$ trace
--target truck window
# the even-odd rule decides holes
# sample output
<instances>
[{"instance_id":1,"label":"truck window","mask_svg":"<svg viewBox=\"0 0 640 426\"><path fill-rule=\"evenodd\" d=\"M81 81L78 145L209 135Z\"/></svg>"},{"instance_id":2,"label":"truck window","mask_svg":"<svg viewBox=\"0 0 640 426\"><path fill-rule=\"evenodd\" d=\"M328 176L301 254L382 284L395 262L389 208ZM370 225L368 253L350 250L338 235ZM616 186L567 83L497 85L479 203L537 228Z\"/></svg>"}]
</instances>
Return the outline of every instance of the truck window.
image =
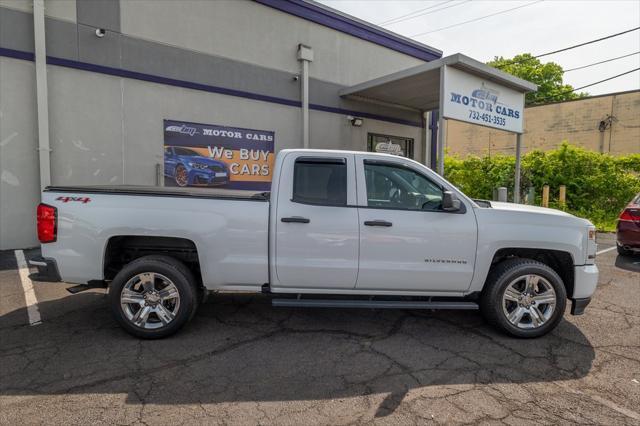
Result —
<instances>
[{"instance_id":1,"label":"truck window","mask_svg":"<svg viewBox=\"0 0 640 426\"><path fill-rule=\"evenodd\" d=\"M433 211L440 210L443 194L442 188L423 175L408 168L396 165L364 161L368 207L387 208L409 210L429 210Z\"/></svg>"},{"instance_id":2,"label":"truck window","mask_svg":"<svg viewBox=\"0 0 640 426\"><path fill-rule=\"evenodd\" d=\"M345 159L327 159L323 161L319 159L310 159L300 158L295 162L294 171L293 194L293 201L303 203L333 206L346 206L347 202L347 165Z\"/></svg>"}]
</instances>

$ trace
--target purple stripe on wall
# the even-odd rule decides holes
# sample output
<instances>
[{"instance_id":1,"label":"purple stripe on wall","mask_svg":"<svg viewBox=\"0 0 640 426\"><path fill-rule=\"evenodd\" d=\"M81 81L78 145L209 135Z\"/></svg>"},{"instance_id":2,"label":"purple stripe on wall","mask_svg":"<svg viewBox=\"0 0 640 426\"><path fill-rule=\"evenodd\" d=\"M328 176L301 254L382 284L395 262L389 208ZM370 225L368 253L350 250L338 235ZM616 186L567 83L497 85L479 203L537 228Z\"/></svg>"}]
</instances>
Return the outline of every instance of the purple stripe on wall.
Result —
<instances>
[{"instance_id":1,"label":"purple stripe on wall","mask_svg":"<svg viewBox=\"0 0 640 426\"><path fill-rule=\"evenodd\" d=\"M170 78L122 69L54 57L47 55L47 64L76 69L132 79L214 93L256 100L300 108L301 101L243 91ZM310 104L310 109L340 114L352 115L416 127L422 127L421 123L414 122L407 120L374 114L315 104ZM25 60L34 61L34 53L4 48L0 48L0 56Z\"/></svg>"},{"instance_id":2,"label":"purple stripe on wall","mask_svg":"<svg viewBox=\"0 0 640 426\"><path fill-rule=\"evenodd\" d=\"M339 31L362 39L425 61L430 61L441 58L442 54L427 47L377 29L339 14L302 0L253 0L259 3L307 20Z\"/></svg>"}]
</instances>

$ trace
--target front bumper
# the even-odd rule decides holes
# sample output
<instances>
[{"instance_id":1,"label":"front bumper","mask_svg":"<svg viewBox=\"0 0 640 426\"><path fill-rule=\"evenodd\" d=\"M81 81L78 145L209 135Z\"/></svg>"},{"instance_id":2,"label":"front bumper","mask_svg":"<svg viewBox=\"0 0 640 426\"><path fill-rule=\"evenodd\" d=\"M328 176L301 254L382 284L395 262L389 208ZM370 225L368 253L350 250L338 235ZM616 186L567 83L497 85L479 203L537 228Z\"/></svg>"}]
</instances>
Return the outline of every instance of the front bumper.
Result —
<instances>
[{"instance_id":1,"label":"front bumper","mask_svg":"<svg viewBox=\"0 0 640 426\"><path fill-rule=\"evenodd\" d=\"M590 265L574 266L574 290L571 296L572 303L571 314L574 315L581 315L584 311L586 307L591 301L591 297L595 291L598 283L599 273L597 266L595 265Z\"/></svg>"},{"instance_id":2,"label":"front bumper","mask_svg":"<svg viewBox=\"0 0 640 426\"><path fill-rule=\"evenodd\" d=\"M189 174L188 180L190 185L196 186L201 185L207 186L208 185L223 185L229 182L228 172L214 172L207 170L202 170L192 169Z\"/></svg>"},{"instance_id":3,"label":"front bumper","mask_svg":"<svg viewBox=\"0 0 640 426\"><path fill-rule=\"evenodd\" d=\"M54 259L40 257L36 257L36 258L29 260L29 264L37 268L38 272L30 274L29 278L34 281L47 282L60 282L61 279L57 265Z\"/></svg>"}]
</instances>

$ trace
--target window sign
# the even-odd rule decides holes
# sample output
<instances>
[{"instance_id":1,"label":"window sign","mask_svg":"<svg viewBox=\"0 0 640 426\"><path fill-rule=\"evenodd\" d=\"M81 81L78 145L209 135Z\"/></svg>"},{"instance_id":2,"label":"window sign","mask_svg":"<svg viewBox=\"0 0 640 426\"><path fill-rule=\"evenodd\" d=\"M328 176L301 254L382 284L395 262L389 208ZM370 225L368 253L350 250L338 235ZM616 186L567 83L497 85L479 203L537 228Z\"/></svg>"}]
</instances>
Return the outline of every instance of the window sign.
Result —
<instances>
[{"instance_id":1,"label":"window sign","mask_svg":"<svg viewBox=\"0 0 640 426\"><path fill-rule=\"evenodd\" d=\"M444 71L444 88L442 93L443 113L444 117L474 124L478 124L511 132L523 133L524 94L449 66L445 66Z\"/></svg>"},{"instance_id":2,"label":"window sign","mask_svg":"<svg viewBox=\"0 0 640 426\"><path fill-rule=\"evenodd\" d=\"M373 134L369 133L368 136L368 151L396 155L411 158L413 157L413 139L385 135Z\"/></svg>"},{"instance_id":3,"label":"window sign","mask_svg":"<svg viewBox=\"0 0 640 426\"><path fill-rule=\"evenodd\" d=\"M246 190L266 191L270 189L275 156L274 151L275 135L274 131L256 130L169 120L164 120L164 173L166 186L199 186Z\"/></svg>"}]
</instances>

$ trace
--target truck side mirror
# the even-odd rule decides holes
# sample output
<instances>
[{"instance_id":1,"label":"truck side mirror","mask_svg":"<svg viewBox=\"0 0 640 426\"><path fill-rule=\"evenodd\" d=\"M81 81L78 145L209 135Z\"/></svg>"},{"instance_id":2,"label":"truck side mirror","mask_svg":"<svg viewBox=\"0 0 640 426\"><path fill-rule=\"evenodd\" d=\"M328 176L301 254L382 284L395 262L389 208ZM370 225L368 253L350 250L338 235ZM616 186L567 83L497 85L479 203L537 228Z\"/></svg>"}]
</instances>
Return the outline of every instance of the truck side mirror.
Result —
<instances>
[{"instance_id":1,"label":"truck side mirror","mask_svg":"<svg viewBox=\"0 0 640 426\"><path fill-rule=\"evenodd\" d=\"M459 211L461 207L461 201L457 198L455 194L450 191L443 191L442 208L443 210L448 211L454 212L455 211Z\"/></svg>"}]
</instances>

